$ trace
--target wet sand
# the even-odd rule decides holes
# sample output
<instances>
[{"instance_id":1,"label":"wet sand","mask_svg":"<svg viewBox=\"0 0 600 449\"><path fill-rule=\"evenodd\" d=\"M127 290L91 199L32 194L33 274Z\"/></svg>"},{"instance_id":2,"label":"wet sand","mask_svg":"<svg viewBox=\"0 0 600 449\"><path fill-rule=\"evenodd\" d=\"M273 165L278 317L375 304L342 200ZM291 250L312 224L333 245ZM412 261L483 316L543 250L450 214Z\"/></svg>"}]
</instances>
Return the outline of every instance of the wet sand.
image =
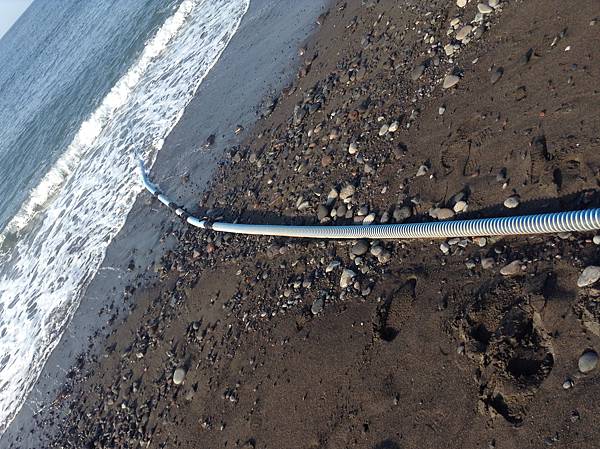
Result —
<instances>
[{"instance_id":1,"label":"wet sand","mask_svg":"<svg viewBox=\"0 0 600 449\"><path fill-rule=\"evenodd\" d=\"M73 371L71 390L62 402L68 410L51 447L377 448L590 448L600 439L596 423L600 407L600 368L581 365L581 355L600 351L600 292L594 284L578 287L583 268L600 264L592 233L524 237L409 241L317 241L222 235L174 225L167 247L151 270L157 280L133 292L131 313L104 343L101 359ZM597 4L590 0L577 2L577 9L559 0L457 5L453 2L333 1L327 14L318 18L320 29L307 41L295 82L281 94L271 114L251 128L242 144L228 147L201 201L182 193L180 199L196 214L243 222L313 224L421 221L511 215L599 207L600 131ZM165 224L175 222L172 215L147 195L138 205ZM184 180L166 177L159 170L154 177L168 193ZM180 173L193 166L181 159Z\"/></svg>"}]
</instances>

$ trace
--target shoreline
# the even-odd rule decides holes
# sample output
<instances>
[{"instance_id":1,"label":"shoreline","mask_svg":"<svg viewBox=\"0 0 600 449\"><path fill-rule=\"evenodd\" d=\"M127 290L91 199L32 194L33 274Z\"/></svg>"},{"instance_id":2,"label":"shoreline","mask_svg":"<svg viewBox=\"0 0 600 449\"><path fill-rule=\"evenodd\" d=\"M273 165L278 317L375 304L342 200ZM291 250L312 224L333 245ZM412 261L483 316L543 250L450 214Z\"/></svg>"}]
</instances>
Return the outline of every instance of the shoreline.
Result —
<instances>
[{"instance_id":1,"label":"shoreline","mask_svg":"<svg viewBox=\"0 0 600 449\"><path fill-rule=\"evenodd\" d=\"M250 129L257 116L257 107L271 91L280 89L290 79L297 56L295 48L306 38L325 1L299 7L290 1L281 2L271 11L269 0L253 0L235 36L201 85L176 126L167 137L163 148L158 154L152 173L178 198L190 202L205 189L225 148L240 139L233 131L238 124ZM63 416L60 405L70 394L72 379L80 369L97 361L106 337L128 316L135 304L134 293L140 287L151 288L159 279L153 268L160 264L160 259L174 244L172 233L182 228L157 208L149 208L149 199L143 196L137 198L124 226L108 247L104 261L88 288L75 315L49 359L25 403L0 440L0 447L38 448L54 430L49 423ZM266 34L270 29L280 33L282 40L258 47L254 44L261 41L260 28ZM248 69L257 74L257 79L244 81L246 87L242 93L235 87L243 80ZM199 150L211 133L219 135L210 150ZM222 102L222 92L237 92L235 104ZM180 181L186 173L192 181L186 184ZM41 422L46 423L44 433L38 430ZM206 118L201 123L196 122L198 115ZM188 164L191 157L195 162L194 167Z\"/></svg>"},{"instance_id":2,"label":"shoreline","mask_svg":"<svg viewBox=\"0 0 600 449\"><path fill-rule=\"evenodd\" d=\"M457 446L508 449L544 446L586 448L600 437L594 421L600 410L599 368L582 373L577 362L584 351L600 351L600 312L598 289L576 287L584 267L599 264L592 234L419 241L315 241L219 234L180 226L166 209L145 194L136 204L137 229L150 229L156 219L168 246L157 255L151 288L139 287L128 317L113 328L101 357L74 373L73 389L65 400L65 414L56 417L59 433L49 447L174 447L384 449ZM195 124L206 117L199 108L217 105L221 86L213 86L215 103L206 103L199 94L168 143L172 154L159 153L153 180L194 213L228 221L309 224L359 224L366 220L395 222L519 214L599 206L600 196L596 191L600 172L600 121L594 101L600 93L593 82L600 74L592 36L598 36L593 0L584 0L576 11L555 0L540 9L532 2L505 1L483 8L474 3L404 1L400 8L378 0L331 1L328 12L319 16L320 28L306 40L296 80L280 94L271 114L250 127L239 145L229 142L201 199L177 176L187 168L186 154L176 151L205 140L210 131ZM503 206L510 197L517 207Z\"/></svg>"}]
</instances>

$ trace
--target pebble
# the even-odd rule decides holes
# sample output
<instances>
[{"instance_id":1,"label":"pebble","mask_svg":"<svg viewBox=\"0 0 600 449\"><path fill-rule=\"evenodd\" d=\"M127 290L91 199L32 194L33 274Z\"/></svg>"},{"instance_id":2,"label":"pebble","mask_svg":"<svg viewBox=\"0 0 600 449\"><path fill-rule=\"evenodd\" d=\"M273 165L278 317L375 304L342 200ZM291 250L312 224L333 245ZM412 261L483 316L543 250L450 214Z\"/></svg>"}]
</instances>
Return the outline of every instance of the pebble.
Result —
<instances>
[{"instance_id":1,"label":"pebble","mask_svg":"<svg viewBox=\"0 0 600 449\"><path fill-rule=\"evenodd\" d=\"M411 208L407 206L403 206L403 207L395 209L393 213L393 219L399 222L403 221L412 216L412 212Z\"/></svg>"},{"instance_id":2,"label":"pebble","mask_svg":"<svg viewBox=\"0 0 600 449\"><path fill-rule=\"evenodd\" d=\"M566 390L572 388L574 385L574 383L572 379L568 378L563 382L562 387Z\"/></svg>"},{"instance_id":3,"label":"pebble","mask_svg":"<svg viewBox=\"0 0 600 449\"><path fill-rule=\"evenodd\" d=\"M429 168L425 165L421 165L418 170L416 174L417 177L423 176L428 173Z\"/></svg>"},{"instance_id":4,"label":"pebble","mask_svg":"<svg viewBox=\"0 0 600 449\"><path fill-rule=\"evenodd\" d=\"M493 267L495 263L495 261L493 258L489 257L485 258L484 257L481 261L482 268L487 270Z\"/></svg>"},{"instance_id":5,"label":"pebble","mask_svg":"<svg viewBox=\"0 0 600 449\"><path fill-rule=\"evenodd\" d=\"M470 34L473 29L474 28L470 25L464 25L456 34L456 39L460 41L462 41Z\"/></svg>"},{"instance_id":6,"label":"pebble","mask_svg":"<svg viewBox=\"0 0 600 449\"><path fill-rule=\"evenodd\" d=\"M340 280L340 286L341 288L345 288L352 284L352 281L356 274L355 272L349 269L344 269L341 275Z\"/></svg>"},{"instance_id":7,"label":"pebble","mask_svg":"<svg viewBox=\"0 0 600 449\"><path fill-rule=\"evenodd\" d=\"M442 242L440 245L440 249L444 255L448 254L450 250L450 247L446 242Z\"/></svg>"},{"instance_id":8,"label":"pebble","mask_svg":"<svg viewBox=\"0 0 600 449\"><path fill-rule=\"evenodd\" d=\"M421 64L417 66L410 72L410 77L413 81L417 81L422 75L424 73L425 67L423 64Z\"/></svg>"},{"instance_id":9,"label":"pebble","mask_svg":"<svg viewBox=\"0 0 600 449\"><path fill-rule=\"evenodd\" d=\"M485 247L487 243L487 239L484 237L478 237L480 238L476 238L475 241L479 247Z\"/></svg>"},{"instance_id":10,"label":"pebble","mask_svg":"<svg viewBox=\"0 0 600 449\"><path fill-rule=\"evenodd\" d=\"M457 0L456 3L458 7L463 8L466 6L467 2L467 0Z\"/></svg>"},{"instance_id":11,"label":"pebble","mask_svg":"<svg viewBox=\"0 0 600 449\"><path fill-rule=\"evenodd\" d=\"M390 125L388 131L389 133L393 133L397 131L399 127L399 123L396 121L395 121L391 124Z\"/></svg>"},{"instance_id":12,"label":"pebble","mask_svg":"<svg viewBox=\"0 0 600 449\"><path fill-rule=\"evenodd\" d=\"M459 213L465 211L467 208L467 203L463 200L457 202L456 203L453 208L454 212Z\"/></svg>"},{"instance_id":13,"label":"pebble","mask_svg":"<svg viewBox=\"0 0 600 449\"><path fill-rule=\"evenodd\" d=\"M355 192L355 188L352 184L348 184L340 191L339 196L340 199L345 200L353 196Z\"/></svg>"},{"instance_id":14,"label":"pebble","mask_svg":"<svg viewBox=\"0 0 600 449\"><path fill-rule=\"evenodd\" d=\"M596 351L592 350L585 350L578 360L578 368L581 373L588 373L595 369L598 364L599 357Z\"/></svg>"},{"instance_id":15,"label":"pebble","mask_svg":"<svg viewBox=\"0 0 600 449\"><path fill-rule=\"evenodd\" d=\"M377 257L379 262L382 264L384 264L390 261L391 259L391 253L388 251L384 251Z\"/></svg>"},{"instance_id":16,"label":"pebble","mask_svg":"<svg viewBox=\"0 0 600 449\"><path fill-rule=\"evenodd\" d=\"M492 85L493 84L494 84L502 77L503 73L503 68L501 67L497 67L492 71L490 79Z\"/></svg>"},{"instance_id":17,"label":"pebble","mask_svg":"<svg viewBox=\"0 0 600 449\"><path fill-rule=\"evenodd\" d=\"M453 75L446 75L443 82L443 87L444 89L448 89L456 85L460 80L459 76Z\"/></svg>"},{"instance_id":18,"label":"pebble","mask_svg":"<svg viewBox=\"0 0 600 449\"><path fill-rule=\"evenodd\" d=\"M384 136L388 133L389 129L389 126L387 124L383 124L385 125L382 125L379 131L379 136Z\"/></svg>"},{"instance_id":19,"label":"pebble","mask_svg":"<svg viewBox=\"0 0 600 449\"><path fill-rule=\"evenodd\" d=\"M320 204L317 210L317 217L319 221L323 220L325 218L329 215L329 211L326 206Z\"/></svg>"},{"instance_id":20,"label":"pebble","mask_svg":"<svg viewBox=\"0 0 600 449\"><path fill-rule=\"evenodd\" d=\"M522 273L521 262L520 260L516 260L501 268L500 273L504 276L514 276Z\"/></svg>"},{"instance_id":21,"label":"pebble","mask_svg":"<svg viewBox=\"0 0 600 449\"><path fill-rule=\"evenodd\" d=\"M379 257L383 252L384 251L382 247L380 246L375 246L370 249L371 256L372 255L375 257Z\"/></svg>"},{"instance_id":22,"label":"pebble","mask_svg":"<svg viewBox=\"0 0 600 449\"><path fill-rule=\"evenodd\" d=\"M338 193L336 189L332 189L328 194L326 203L328 206L332 204L338 197Z\"/></svg>"},{"instance_id":23,"label":"pebble","mask_svg":"<svg viewBox=\"0 0 600 449\"><path fill-rule=\"evenodd\" d=\"M175 385L179 385L183 383L186 374L186 370L184 368L180 367L175 370L173 376L173 382Z\"/></svg>"},{"instance_id":24,"label":"pebble","mask_svg":"<svg viewBox=\"0 0 600 449\"><path fill-rule=\"evenodd\" d=\"M369 249L369 245L367 241L363 240L360 240L355 243L354 244L351 249L351 253L356 256L361 256L367 253Z\"/></svg>"},{"instance_id":25,"label":"pebble","mask_svg":"<svg viewBox=\"0 0 600 449\"><path fill-rule=\"evenodd\" d=\"M500 4L500 0L488 0L488 5L493 8L496 9Z\"/></svg>"},{"instance_id":26,"label":"pebble","mask_svg":"<svg viewBox=\"0 0 600 449\"><path fill-rule=\"evenodd\" d=\"M586 287L592 285L600 279L600 267L596 266L587 266L577 280L577 286L581 288L582 287Z\"/></svg>"},{"instance_id":27,"label":"pebble","mask_svg":"<svg viewBox=\"0 0 600 449\"><path fill-rule=\"evenodd\" d=\"M339 261L335 260L331 262L328 265L325 270L327 274L328 273L332 271L336 268L340 266L341 264Z\"/></svg>"},{"instance_id":28,"label":"pebble","mask_svg":"<svg viewBox=\"0 0 600 449\"><path fill-rule=\"evenodd\" d=\"M318 298L312 303L311 310L312 315L316 315L323 311L324 306L324 302L323 298Z\"/></svg>"},{"instance_id":29,"label":"pebble","mask_svg":"<svg viewBox=\"0 0 600 449\"><path fill-rule=\"evenodd\" d=\"M454 217L455 213L452 209L446 208L434 208L430 210L429 215L433 218L441 220L445 220Z\"/></svg>"},{"instance_id":30,"label":"pebble","mask_svg":"<svg viewBox=\"0 0 600 449\"><path fill-rule=\"evenodd\" d=\"M368 225L372 224L375 220L376 216L375 213L371 213L364 217L363 221L362 219L362 224L364 225Z\"/></svg>"},{"instance_id":31,"label":"pebble","mask_svg":"<svg viewBox=\"0 0 600 449\"><path fill-rule=\"evenodd\" d=\"M593 243L597 245L600 245L600 235L597 235L593 237Z\"/></svg>"},{"instance_id":32,"label":"pebble","mask_svg":"<svg viewBox=\"0 0 600 449\"><path fill-rule=\"evenodd\" d=\"M493 12L493 8L488 5L481 3L480 2L477 6L478 11L482 14L489 14Z\"/></svg>"},{"instance_id":33,"label":"pebble","mask_svg":"<svg viewBox=\"0 0 600 449\"><path fill-rule=\"evenodd\" d=\"M518 207L520 203L520 199L518 195L513 195L505 200L503 205L507 208L512 209Z\"/></svg>"},{"instance_id":34,"label":"pebble","mask_svg":"<svg viewBox=\"0 0 600 449\"><path fill-rule=\"evenodd\" d=\"M444 46L444 51L447 56L451 56L455 51L455 49L454 45L449 43Z\"/></svg>"},{"instance_id":35,"label":"pebble","mask_svg":"<svg viewBox=\"0 0 600 449\"><path fill-rule=\"evenodd\" d=\"M348 153L352 155L356 154L358 151L358 147L356 143L352 142L349 146L348 149Z\"/></svg>"},{"instance_id":36,"label":"pebble","mask_svg":"<svg viewBox=\"0 0 600 449\"><path fill-rule=\"evenodd\" d=\"M445 113L446 109L446 107L444 106L440 106L438 109L438 113L439 115L443 115Z\"/></svg>"}]
</instances>

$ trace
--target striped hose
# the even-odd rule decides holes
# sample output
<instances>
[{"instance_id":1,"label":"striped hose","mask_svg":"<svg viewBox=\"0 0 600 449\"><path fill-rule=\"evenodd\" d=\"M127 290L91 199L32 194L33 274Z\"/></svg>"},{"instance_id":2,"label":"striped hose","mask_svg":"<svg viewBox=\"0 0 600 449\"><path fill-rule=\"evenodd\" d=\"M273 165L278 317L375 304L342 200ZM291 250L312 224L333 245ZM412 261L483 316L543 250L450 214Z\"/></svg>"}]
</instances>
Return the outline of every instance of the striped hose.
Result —
<instances>
[{"instance_id":1,"label":"striped hose","mask_svg":"<svg viewBox=\"0 0 600 449\"><path fill-rule=\"evenodd\" d=\"M185 210L168 199L149 179L142 160L140 159L139 166L142 182L145 188L162 203L168 207L189 224L199 228L221 232L254 235L278 236L304 238L333 239L403 239L464 237L521 235L600 230L600 209L594 208L585 210L510 217L419 223L341 226L305 226L238 224L218 222L197 218L188 214Z\"/></svg>"}]
</instances>

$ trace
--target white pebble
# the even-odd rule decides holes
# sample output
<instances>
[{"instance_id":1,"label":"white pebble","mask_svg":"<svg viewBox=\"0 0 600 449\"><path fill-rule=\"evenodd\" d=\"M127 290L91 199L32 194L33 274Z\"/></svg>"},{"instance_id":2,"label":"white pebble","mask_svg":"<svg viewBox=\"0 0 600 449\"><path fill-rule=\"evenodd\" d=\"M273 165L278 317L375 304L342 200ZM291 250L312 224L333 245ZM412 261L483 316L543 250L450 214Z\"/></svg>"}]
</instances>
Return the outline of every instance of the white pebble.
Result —
<instances>
[{"instance_id":1,"label":"white pebble","mask_svg":"<svg viewBox=\"0 0 600 449\"><path fill-rule=\"evenodd\" d=\"M589 286L597 282L600 278L600 267L596 266L587 266L577 280L577 286L581 288Z\"/></svg>"}]
</instances>

